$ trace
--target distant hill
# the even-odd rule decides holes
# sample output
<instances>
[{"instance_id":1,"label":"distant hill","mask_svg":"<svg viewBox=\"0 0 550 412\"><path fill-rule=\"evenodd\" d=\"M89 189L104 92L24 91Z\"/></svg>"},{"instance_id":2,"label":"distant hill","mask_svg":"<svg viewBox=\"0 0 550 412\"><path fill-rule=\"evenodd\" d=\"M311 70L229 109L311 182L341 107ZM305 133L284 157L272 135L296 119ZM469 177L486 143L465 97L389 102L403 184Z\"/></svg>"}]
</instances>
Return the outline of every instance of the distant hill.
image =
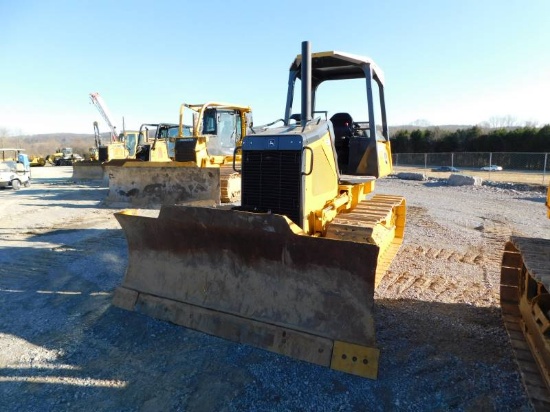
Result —
<instances>
[{"instance_id":1,"label":"distant hill","mask_svg":"<svg viewBox=\"0 0 550 412\"><path fill-rule=\"evenodd\" d=\"M2 136L0 133L0 147L24 148L29 155L37 155L45 157L49 154L53 154L58 148L67 147L71 147L75 153L81 154L84 158L88 153L90 148L95 146L95 138L93 134L59 133L52 133L48 134L23 135L17 136ZM108 143L110 140L110 133L100 133L102 143ZM154 137L155 130L148 130L150 138Z\"/></svg>"},{"instance_id":2,"label":"distant hill","mask_svg":"<svg viewBox=\"0 0 550 412\"><path fill-rule=\"evenodd\" d=\"M84 155L88 152L89 148L94 146L94 134L54 133L51 134L42 134L23 136L10 136L0 137L0 146L5 147L12 147L25 149L28 154L40 155L45 157L46 155L54 153L58 148L65 147L71 147L75 153ZM109 134L102 134L102 139L108 142Z\"/></svg>"}]
</instances>

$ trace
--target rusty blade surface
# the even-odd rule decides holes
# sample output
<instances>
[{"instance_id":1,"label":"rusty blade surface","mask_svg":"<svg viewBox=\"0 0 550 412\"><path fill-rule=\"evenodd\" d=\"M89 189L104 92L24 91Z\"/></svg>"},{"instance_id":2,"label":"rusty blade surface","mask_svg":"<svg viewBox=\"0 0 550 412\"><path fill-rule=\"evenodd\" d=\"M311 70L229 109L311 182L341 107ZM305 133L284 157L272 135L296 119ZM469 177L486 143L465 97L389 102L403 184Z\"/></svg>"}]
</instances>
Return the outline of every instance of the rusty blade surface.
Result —
<instances>
[{"instance_id":1,"label":"rusty blade surface","mask_svg":"<svg viewBox=\"0 0 550 412\"><path fill-rule=\"evenodd\" d=\"M104 175L104 171L101 162L97 161L81 161L73 163L73 172L72 179L79 180L103 180Z\"/></svg>"},{"instance_id":2,"label":"rusty blade surface","mask_svg":"<svg viewBox=\"0 0 550 412\"><path fill-rule=\"evenodd\" d=\"M220 203L220 168L201 168L175 162L164 163L154 162L127 162L120 166L114 161L104 165L106 178L108 178L109 190L106 202L109 204L126 203L132 206L150 208L156 208L162 205L167 205L197 202L210 205Z\"/></svg>"},{"instance_id":3,"label":"rusty blade surface","mask_svg":"<svg viewBox=\"0 0 550 412\"><path fill-rule=\"evenodd\" d=\"M190 304L331 339L364 345L375 345L373 312L374 280L379 248L374 245L299 235L292 231L285 217L272 214L260 214L211 208L179 206L163 206L158 218L118 213L116 217L125 232L129 249L129 266L122 286L135 291Z\"/></svg>"}]
</instances>

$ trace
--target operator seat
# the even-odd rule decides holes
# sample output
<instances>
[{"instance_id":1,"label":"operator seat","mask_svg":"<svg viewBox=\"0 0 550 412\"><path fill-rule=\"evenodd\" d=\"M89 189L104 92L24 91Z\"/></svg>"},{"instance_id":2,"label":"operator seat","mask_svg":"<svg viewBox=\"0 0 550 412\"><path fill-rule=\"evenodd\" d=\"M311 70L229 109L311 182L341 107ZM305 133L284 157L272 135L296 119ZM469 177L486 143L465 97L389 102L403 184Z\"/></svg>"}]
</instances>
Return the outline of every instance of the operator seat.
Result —
<instances>
[{"instance_id":1,"label":"operator seat","mask_svg":"<svg viewBox=\"0 0 550 412\"><path fill-rule=\"evenodd\" d=\"M290 116L290 120L295 120L293 121L297 124L301 122L301 113L295 113Z\"/></svg>"},{"instance_id":2,"label":"operator seat","mask_svg":"<svg viewBox=\"0 0 550 412\"><path fill-rule=\"evenodd\" d=\"M349 146L349 142L348 139L353 136L353 119L349 113L341 112L333 115L330 119L332 123L335 134L335 144L336 148L344 147L345 146Z\"/></svg>"},{"instance_id":3,"label":"operator seat","mask_svg":"<svg viewBox=\"0 0 550 412\"><path fill-rule=\"evenodd\" d=\"M330 119L333 125L335 143L334 141L338 162L338 165L341 173L346 173L349 160L349 140L353 135L353 119L349 113L341 112L333 115Z\"/></svg>"}]
</instances>

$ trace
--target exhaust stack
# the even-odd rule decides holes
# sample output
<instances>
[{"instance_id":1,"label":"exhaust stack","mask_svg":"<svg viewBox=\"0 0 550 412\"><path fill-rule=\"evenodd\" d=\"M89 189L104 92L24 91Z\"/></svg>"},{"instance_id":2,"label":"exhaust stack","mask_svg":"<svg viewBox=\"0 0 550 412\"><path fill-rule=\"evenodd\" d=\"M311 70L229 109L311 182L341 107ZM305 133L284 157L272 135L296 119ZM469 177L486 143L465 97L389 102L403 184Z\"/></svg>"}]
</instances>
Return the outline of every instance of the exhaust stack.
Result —
<instances>
[{"instance_id":1,"label":"exhaust stack","mask_svg":"<svg viewBox=\"0 0 550 412\"><path fill-rule=\"evenodd\" d=\"M304 128L312 118L312 103L311 99L312 91L311 93L312 83L311 60L311 54L310 43L305 40L302 44L301 80L301 124Z\"/></svg>"}]
</instances>

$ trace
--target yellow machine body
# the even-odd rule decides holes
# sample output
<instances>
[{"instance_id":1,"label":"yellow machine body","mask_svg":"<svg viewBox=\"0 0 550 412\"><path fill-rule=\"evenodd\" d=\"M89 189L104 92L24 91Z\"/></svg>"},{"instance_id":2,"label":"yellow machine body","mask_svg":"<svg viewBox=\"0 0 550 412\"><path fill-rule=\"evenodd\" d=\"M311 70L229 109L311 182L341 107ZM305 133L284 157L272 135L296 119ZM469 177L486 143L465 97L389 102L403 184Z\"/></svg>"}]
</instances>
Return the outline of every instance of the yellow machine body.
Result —
<instances>
[{"instance_id":1,"label":"yellow machine body","mask_svg":"<svg viewBox=\"0 0 550 412\"><path fill-rule=\"evenodd\" d=\"M232 169L234 160L239 161L239 156L234 154L251 124L251 111L250 107L226 103L210 102L203 104L181 104L178 131L177 136L156 140L140 153L149 153L150 157L145 162L138 151L135 160L111 161L103 165L109 186L108 203L128 203L134 206L149 208L157 208L163 205L189 203L215 204L239 201L240 195L240 175ZM184 113L186 109L194 114L193 119L192 136L185 136ZM174 146L174 157L169 157L167 143ZM228 131L222 130L222 126L227 122L231 123Z\"/></svg>"},{"instance_id":2,"label":"yellow machine body","mask_svg":"<svg viewBox=\"0 0 550 412\"><path fill-rule=\"evenodd\" d=\"M117 167L123 164L135 162L170 162L171 160L168 154L168 149L166 139L154 139L150 138L140 131L126 131L126 130L119 134L116 141L103 144L98 144L94 155L95 159L78 162L73 163L73 174L72 178L76 180L108 180L109 174L113 174L113 167ZM109 165L109 172L105 173L106 165Z\"/></svg>"},{"instance_id":3,"label":"yellow machine body","mask_svg":"<svg viewBox=\"0 0 550 412\"><path fill-rule=\"evenodd\" d=\"M379 353L376 343L373 308L375 288L403 241L405 222L405 200L399 196L372 194L376 179L391 172L391 154L386 124L382 126L383 134L376 134L374 126L358 130L350 137L364 140L351 143L350 147L362 148L362 153L350 153L349 162L339 160L335 143L337 136L332 121L325 119L307 119L308 104L302 106L302 121L292 124L286 115L282 127L257 128L243 138L240 150L241 205L209 207L180 205L163 206L157 216L143 214L137 210L128 210L115 214L127 238L129 253L129 264L122 284L116 289L113 302L117 306L222 337L349 373L373 379L377 377ZM373 75L370 59L356 58L339 52L308 55L313 67L331 71L336 80L343 72L370 80L381 77L379 72ZM312 77L295 61L291 67L291 89L300 69L304 80ZM311 83L302 81L302 101L305 91ZM347 166L349 174L342 174L342 166ZM287 99L287 114L292 101ZM367 105L372 107L372 94Z\"/></svg>"},{"instance_id":4,"label":"yellow machine body","mask_svg":"<svg viewBox=\"0 0 550 412\"><path fill-rule=\"evenodd\" d=\"M30 159L30 166L33 167L38 167L45 166L46 162L46 159L43 157L35 155L31 155L29 161Z\"/></svg>"}]
</instances>

